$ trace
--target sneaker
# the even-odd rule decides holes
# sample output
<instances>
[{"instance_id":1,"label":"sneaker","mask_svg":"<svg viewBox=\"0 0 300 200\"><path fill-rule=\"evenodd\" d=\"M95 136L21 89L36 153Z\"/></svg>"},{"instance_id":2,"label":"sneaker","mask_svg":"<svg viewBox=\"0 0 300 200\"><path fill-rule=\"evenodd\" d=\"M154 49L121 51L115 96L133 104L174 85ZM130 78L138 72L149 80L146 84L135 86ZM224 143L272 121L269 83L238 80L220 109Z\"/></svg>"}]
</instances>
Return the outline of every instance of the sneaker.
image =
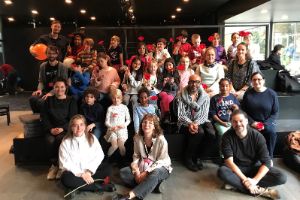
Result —
<instances>
[{"instance_id":1,"label":"sneaker","mask_svg":"<svg viewBox=\"0 0 300 200\"><path fill-rule=\"evenodd\" d=\"M59 180L60 179L63 172L61 169L58 169L57 173L55 178L57 179L55 180Z\"/></svg>"},{"instance_id":2,"label":"sneaker","mask_svg":"<svg viewBox=\"0 0 300 200\"><path fill-rule=\"evenodd\" d=\"M129 196L127 195L115 194L112 196L112 200L129 200Z\"/></svg>"},{"instance_id":3,"label":"sneaker","mask_svg":"<svg viewBox=\"0 0 300 200\"><path fill-rule=\"evenodd\" d=\"M223 189L228 190L234 190L237 189L233 186L229 184L224 184Z\"/></svg>"},{"instance_id":4,"label":"sneaker","mask_svg":"<svg viewBox=\"0 0 300 200\"><path fill-rule=\"evenodd\" d=\"M165 189L166 185L165 187L165 183L163 180L162 182L158 184L154 190L155 193L164 193Z\"/></svg>"},{"instance_id":5,"label":"sneaker","mask_svg":"<svg viewBox=\"0 0 300 200\"><path fill-rule=\"evenodd\" d=\"M258 185L258 196L261 196L266 197L270 199L280 199L280 195L278 191L275 189L266 188L260 187Z\"/></svg>"},{"instance_id":6,"label":"sneaker","mask_svg":"<svg viewBox=\"0 0 300 200\"><path fill-rule=\"evenodd\" d=\"M51 165L51 166L48 173L47 178L49 180L54 180L55 179L57 174L58 168L57 166Z\"/></svg>"}]
</instances>

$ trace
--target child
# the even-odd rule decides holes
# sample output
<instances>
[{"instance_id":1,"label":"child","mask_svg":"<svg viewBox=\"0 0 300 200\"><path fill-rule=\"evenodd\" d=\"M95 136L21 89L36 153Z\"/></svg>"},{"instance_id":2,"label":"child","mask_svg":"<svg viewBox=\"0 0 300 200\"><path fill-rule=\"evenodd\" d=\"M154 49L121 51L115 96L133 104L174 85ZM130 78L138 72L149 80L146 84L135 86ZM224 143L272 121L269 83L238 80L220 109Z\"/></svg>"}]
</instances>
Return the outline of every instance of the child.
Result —
<instances>
[{"instance_id":1,"label":"child","mask_svg":"<svg viewBox=\"0 0 300 200\"><path fill-rule=\"evenodd\" d=\"M96 50L92 50L94 44L94 40L91 38L85 38L83 42L83 50L79 52L76 59L76 63L80 64L83 68L87 68L90 71L88 72L92 72L95 67L96 67L97 63L97 52ZM87 69L83 69L85 70Z\"/></svg>"},{"instance_id":2,"label":"child","mask_svg":"<svg viewBox=\"0 0 300 200\"><path fill-rule=\"evenodd\" d=\"M128 138L128 132L127 127L130 123L131 120L128 108L123 104L122 103L122 94L121 90L117 89L111 94L111 96L113 104L108 108L106 116L105 124L108 128L107 132L105 136L106 141L111 143L111 147L109 149L107 154L109 158L119 147L120 154L124 157L126 153L126 150L124 145L126 141Z\"/></svg>"},{"instance_id":3,"label":"child","mask_svg":"<svg viewBox=\"0 0 300 200\"><path fill-rule=\"evenodd\" d=\"M173 55L180 55L180 57L184 56L188 56L189 53L191 48L191 45L187 42L188 34L186 30L182 30L180 35L177 37L178 41L174 46Z\"/></svg>"},{"instance_id":4,"label":"child","mask_svg":"<svg viewBox=\"0 0 300 200\"><path fill-rule=\"evenodd\" d=\"M220 63L221 64L226 65L227 61L225 48L221 45L220 44L220 35L217 33L215 33L209 37L209 41L211 42L211 46L215 48L216 50L216 61Z\"/></svg>"},{"instance_id":5,"label":"child","mask_svg":"<svg viewBox=\"0 0 300 200\"><path fill-rule=\"evenodd\" d=\"M156 50L154 58L157 60L159 68L160 67L162 67L164 63L165 59L171 57L167 49L165 49L166 45L166 39L162 38L159 38L157 41Z\"/></svg>"},{"instance_id":6,"label":"child","mask_svg":"<svg viewBox=\"0 0 300 200\"><path fill-rule=\"evenodd\" d=\"M191 38L192 44L192 45L189 52L189 57L191 61L192 69L194 69L195 70L202 62L203 64L203 58L205 50L205 45L201 45L201 38L199 34L193 34Z\"/></svg>"},{"instance_id":7,"label":"child","mask_svg":"<svg viewBox=\"0 0 300 200\"><path fill-rule=\"evenodd\" d=\"M88 125L87 127L87 131L89 132L93 132L93 134L97 137L98 141L104 131L104 127L105 113L102 106L98 103L96 102L98 95L98 90L94 88L90 87L85 90L83 97L84 97L84 101L81 106L80 113L83 114L86 119Z\"/></svg>"},{"instance_id":8,"label":"child","mask_svg":"<svg viewBox=\"0 0 300 200\"><path fill-rule=\"evenodd\" d=\"M79 103L82 98L83 94L85 90L88 86L90 81L90 74L88 71L84 71L81 65L72 65L71 67L72 71L70 75L71 83L70 88L70 92L71 94Z\"/></svg>"},{"instance_id":9,"label":"child","mask_svg":"<svg viewBox=\"0 0 300 200\"><path fill-rule=\"evenodd\" d=\"M152 60L150 64L146 73L144 73L143 78L143 86L147 88L150 92L151 97L150 102L152 104L157 105L157 99L153 98L161 91L157 88L157 84L160 76L160 72L158 69L158 63L156 60Z\"/></svg>"},{"instance_id":10,"label":"child","mask_svg":"<svg viewBox=\"0 0 300 200\"><path fill-rule=\"evenodd\" d=\"M111 37L109 49L108 48L107 54L109 55L112 66L113 67L117 70L119 74L124 72L123 61L123 50L121 45L120 44L120 37L119 37L115 35Z\"/></svg>"},{"instance_id":11,"label":"child","mask_svg":"<svg viewBox=\"0 0 300 200\"><path fill-rule=\"evenodd\" d=\"M160 101L161 117L165 120L167 120L169 116L169 112L170 110L169 105L172 101L176 95L179 87L180 81L180 77L178 72L175 66L175 61L171 58L167 58L165 61L163 72L158 82L158 87L162 89L163 90L159 93Z\"/></svg>"},{"instance_id":12,"label":"child","mask_svg":"<svg viewBox=\"0 0 300 200\"><path fill-rule=\"evenodd\" d=\"M124 98L124 104L128 106L129 102L130 100L133 108L137 103L138 98L137 95L139 89L142 84L143 74L143 69L141 66L141 60L137 57L135 57L132 61L130 68L130 71L128 68L125 72L123 80L122 88L125 93Z\"/></svg>"},{"instance_id":13,"label":"child","mask_svg":"<svg viewBox=\"0 0 300 200\"><path fill-rule=\"evenodd\" d=\"M145 114L156 114L156 110L154 106L153 105L148 103L149 101L149 99L150 93L148 89L144 87L142 87L138 92L139 103L135 108L134 106L133 115L134 128L136 135L138 132L140 127L140 123L142 120Z\"/></svg>"},{"instance_id":14,"label":"child","mask_svg":"<svg viewBox=\"0 0 300 200\"><path fill-rule=\"evenodd\" d=\"M231 34L231 38L232 44L228 47L227 54L228 62L229 64L231 60L235 59L236 54L237 50L237 46L239 42L239 33L235 32Z\"/></svg>"},{"instance_id":15,"label":"child","mask_svg":"<svg viewBox=\"0 0 300 200\"><path fill-rule=\"evenodd\" d=\"M149 55L148 54L147 47L146 49L146 44L143 42L139 42L137 46L137 54L132 56L130 59L130 61L129 65L131 65L133 61L134 58L139 58L141 61L141 66L144 72L145 70L146 72L146 68L147 68L150 61L152 57Z\"/></svg>"},{"instance_id":16,"label":"child","mask_svg":"<svg viewBox=\"0 0 300 200\"><path fill-rule=\"evenodd\" d=\"M214 125L217 131L219 144L221 143L221 139L223 134L231 127L230 118L232 111L238 109L240 105L239 101L237 99L234 95L230 93L231 88L231 84L230 80L226 78L222 78L219 83L220 90L220 94L218 94L212 97L210 101L210 109L209 114L212 119L213 119Z\"/></svg>"},{"instance_id":17,"label":"child","mask_svg":"<svg viewBox=\"0 0 300 200\"><path fill-rule=\"evenodd\" d=\"M180 76L180 82L179 87L180 91L182 91L184 87L188 85L189 77L194 74L194 69L193 71L190 67L190 61L189 57L185 56L187 57L182 57L180 60L180 64L177 68Z\"/></svg>"}]
</instances>

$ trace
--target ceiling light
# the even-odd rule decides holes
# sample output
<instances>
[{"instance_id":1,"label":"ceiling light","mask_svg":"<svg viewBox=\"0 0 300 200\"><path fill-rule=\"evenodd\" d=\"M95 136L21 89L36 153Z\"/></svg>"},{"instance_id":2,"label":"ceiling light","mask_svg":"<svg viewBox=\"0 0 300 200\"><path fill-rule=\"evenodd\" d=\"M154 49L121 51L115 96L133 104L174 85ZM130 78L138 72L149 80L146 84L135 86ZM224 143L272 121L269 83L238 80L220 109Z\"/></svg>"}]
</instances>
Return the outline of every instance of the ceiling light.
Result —
<instances>
[{"instance_id":1,"label":"ceiling light","mask_svg":"<svg viewBox=\"0 0 300 200\"><path fill-rule=\"evenodd\" d=\"M48 18L51 20L49 21L54 21L56 19L53 17Z\"/></svg>"},{"instance_id":2,"label":"ceiling light","mask_svg":"<svg viewBox=\"0 0 300 200\"><path fill-rule=\"evenodd\" d=\"M283 20L287 20L288 19L288 15L282 15L281 18Z\"/></svg>"},{"instance_id":3,"label":"ceiling light","mask_svg":"<svg viewBox=\"0 0 300 200\"><path fill-rule=\"evenodd\" d=\"M128 12L133 13L133 8L131 6L128 10Z\"/></svg>"},{"instance_id":4,"label":"ceiling light","mask_svg":"<svg viewBox=\"0 0 300 200\"><path fill-rule=\"evenodd\" d=\"M31 13L36 15L37 13L38 15L38 11L36 10L31 10Z\"/></svg>"},{"instance_id":5,"label":"ceiling light","mask_svg":"<svg viewBox=\"0 0 300 200\"><path fill-rule=\"evenodd\" d=\"M9 17L7 18L9 22L12 22L16 20L12 17Z\"/></svg>"},{"instance_id":6,"label":"ceiling light","mask_svg":"<svg viewBox=\"0 0 300 200\"><path fill-rule=\"evenodd\" d=\"M188 0L183 0L183 2L187 3L188 2L190 1Z\"/></svg>"},{"instance_id":7,"label":"ceiling light","mask_svg":"<svg viewBox=\"0 0 300 200\"><path fill-rule=\"evenodd\" d=\"M91 16L90 19L94 21L96 20L96 17L95 16Z\"/></svg>"},{"instance_id":8,"label":"ceiling light","mask_svg":"<svg viewBox=\"0 0 300 200\"><path fill-rule=\"evenodd\" d=\"M265 14L269 12L268 11L267 9L263 9L262 11L261 9L261 14Z\"/></svg>"},{"instance_id":9,"label":"ceiling light","mask_svg":"<svg viewBox=\"0 0 300 200\"><path fill-rule=\"evenodd\" d=\"M183 10L179 7L177 7L176 10L177 12L181 12Z\"/></svg>"},{"instance_id":10,"label":"ceiling light","mask_svg":"<svg viewBox=\"0 0 300 200\"><path fill-rule=\"evenodd\" d=\"M171 18L174 19L176 18L176 15L171 15Z\"/></svg>"},{"instance_id":11,"label":"ceiling light","mask_svg":"<svg viewBox=\"0 0 300 200\"><path fill-rule=\"evenodd\" d=\"M13 2L10 0L4 0L4 3L7 5L11 5Z\"/></svg>"},{"instance_id":12,"label":"ceiling light","mask_svg":"<svg viewBox=\"0 0 300 200\"><path fill-rule=\"evenodd\" d=\"M72 0L65 0L65 3L70 4L72 3Z\"/></svg>"},{"instance_id":13,"label":"ceiling light","mask_svg":"<svg viewBox=\"0 0 300 200\"><path fill-rule=\"evenodd\" d=\"M80 12L80 13L85 14L86 12L86 10L85 9L81 9Z\"/></svg>"}]
</instances>

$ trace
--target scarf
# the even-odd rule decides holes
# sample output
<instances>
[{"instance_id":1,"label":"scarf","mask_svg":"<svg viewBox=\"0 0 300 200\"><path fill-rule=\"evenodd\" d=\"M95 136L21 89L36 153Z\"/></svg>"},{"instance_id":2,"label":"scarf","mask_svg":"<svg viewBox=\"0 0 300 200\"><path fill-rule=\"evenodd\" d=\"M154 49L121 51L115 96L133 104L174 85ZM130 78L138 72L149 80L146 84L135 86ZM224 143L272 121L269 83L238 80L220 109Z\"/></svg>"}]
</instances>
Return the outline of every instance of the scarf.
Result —
<instances>
[{"instance_id":1,"label":"scarf","mask_svg":"<svg viewBox=\"0 0 300 200\"><path fill-rule=\"evenodd\" d=\"M208 96L203 89L202 86L199 87L198 92L198 97L196 101L192 101L192 100L189 94L188 90L188 86L184 88L181 94L181 97L184 103L188 105L196 112L200 111L201 107L201 106L204 102L206 98L204 97Z\"/></svg>"}]
</instances>

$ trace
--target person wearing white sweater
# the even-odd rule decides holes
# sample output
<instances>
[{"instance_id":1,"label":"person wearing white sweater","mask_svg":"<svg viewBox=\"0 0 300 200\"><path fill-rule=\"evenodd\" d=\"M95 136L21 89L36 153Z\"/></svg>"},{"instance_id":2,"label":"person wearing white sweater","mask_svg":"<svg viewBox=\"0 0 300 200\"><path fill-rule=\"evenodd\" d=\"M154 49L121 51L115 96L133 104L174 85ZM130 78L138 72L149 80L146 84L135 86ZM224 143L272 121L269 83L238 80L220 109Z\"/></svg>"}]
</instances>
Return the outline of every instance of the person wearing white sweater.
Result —
<instances>
[{"instance_id":1,"label":"person wearing white sweater","mask_svg":"<svg viewBox=\"0 0 300 200\"><path fill-rule=\"evenodd\" d=\"M85 184L88 184L84 187L80 188L80 190L89 191L97 191L102 190L107 191L111 191L115 190L115 189L113 184L106 184L95 182L95 179L103 179L110 176L111 172L111 167L106 164L102 163L104 156L103 151L97 138L90 132L86 132L86 121L83 115L76 115L70 120L69 127L69 131L63 140L60 146L59 151L59 167L62 171L61 181L64 186L68 189L73 189Z\"/></svg>"}]
</instances>

